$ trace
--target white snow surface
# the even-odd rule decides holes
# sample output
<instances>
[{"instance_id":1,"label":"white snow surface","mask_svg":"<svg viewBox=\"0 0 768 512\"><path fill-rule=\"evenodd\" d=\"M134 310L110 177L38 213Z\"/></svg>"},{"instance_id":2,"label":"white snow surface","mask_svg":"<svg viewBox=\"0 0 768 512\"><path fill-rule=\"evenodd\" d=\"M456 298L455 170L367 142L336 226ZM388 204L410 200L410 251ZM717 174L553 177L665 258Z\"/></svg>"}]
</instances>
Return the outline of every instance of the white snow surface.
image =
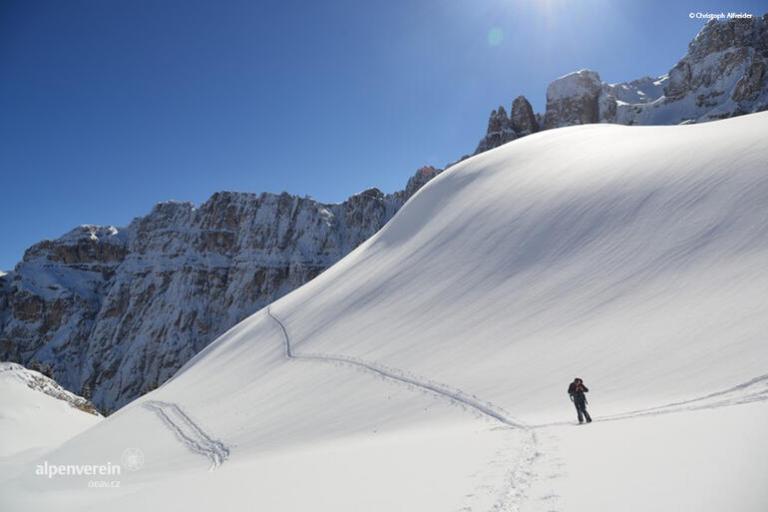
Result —
<instances>
[{"instance_id":1,"label":"white snow surface","mask_svg":"<svg viewBox=\"0 0 768 512\"><path fill-rule=\"evenodd\" d=\"M697 125L662 127L590 125L550 130L526 137L456 164L421 189L379 233L311 282L237 325L195 357L168 384L128 405L94 427L33 460L0 462L0 510L109 510L430 511L765 511L768 506L768 374L768 166L768 112ZM88 489L88 477L43 478L33 474L36 463L118 462L127 448L142 450L144 467L121 473L119 488ZM565 390L574 376L585 378L595 423L579 427Z\"/></svg>"},{"instance_id":2,"label":"white snow surface","mask_svg":"<svg viewBox=\"0 0 768 512\"><path fill-rule=\"evenodd\" d=\"M0 367L0 434L0 459L28 451L39 451L56 446L79 433L96 424L103 418L99 415L89 413L73 406L73 403L84 402L83 399L63 389L54 381L37 372L14 363L1 362Z\"/></svg>"}]
</instances>

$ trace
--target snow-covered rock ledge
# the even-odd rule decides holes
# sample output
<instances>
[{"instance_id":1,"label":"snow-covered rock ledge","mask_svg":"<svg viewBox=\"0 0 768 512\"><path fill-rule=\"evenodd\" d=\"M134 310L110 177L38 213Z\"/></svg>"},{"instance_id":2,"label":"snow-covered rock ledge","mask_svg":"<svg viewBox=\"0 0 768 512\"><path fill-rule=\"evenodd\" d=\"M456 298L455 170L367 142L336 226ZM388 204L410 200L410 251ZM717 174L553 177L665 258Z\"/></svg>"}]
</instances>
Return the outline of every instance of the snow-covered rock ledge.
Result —
<instances>
[{"instance_id":1,"label":"snow-covered rock ledge","mask_svg":"<svg viewBox=\"0 0 768 512\"><path fill-rule=\"evenodd\" d=\"M55 381L39 372L34 370L28 369L19 364L7 362L0 362L0 377L12 378L33 390L62 401L79 410L100 417L101 415L90 401L65 389Z\"/></svg>"},{"instance_id":2,"label":"snow-covered rock ledge","mask_svg":"<svg viewBox=\"0 0 768 512\"><path fill-rule=\"evenodd\" d=\"M39 372L14 363L0 362L0 443L0 459L25 452L29 454L40 453L55 447L104 420L89 401L66 390L53 380Z\"/></svg>"}]
</instances>

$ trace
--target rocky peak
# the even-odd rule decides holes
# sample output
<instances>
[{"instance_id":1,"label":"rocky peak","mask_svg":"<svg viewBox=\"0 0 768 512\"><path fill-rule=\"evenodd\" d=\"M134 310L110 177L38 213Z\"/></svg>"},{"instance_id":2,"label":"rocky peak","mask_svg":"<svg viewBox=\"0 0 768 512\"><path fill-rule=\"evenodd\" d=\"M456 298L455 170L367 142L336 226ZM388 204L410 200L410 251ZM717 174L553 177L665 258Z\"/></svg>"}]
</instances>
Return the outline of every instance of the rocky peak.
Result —
<instances>
[{"instance_id":1,"label":"rocky peak","mask_svg":"<svg viewBox=\"0 0 768 512\"><path fill-rule=\"evenodd\" d=\"M438 175L441 171L432 166L425 166L418 169L414 175L408 180L405 190L405 195L404 199L407 200L428 182Z\"/></svg>"},{"instance_id":2,"label":"rocky peak","mask_svg":"<svg viewBox=\"0 0 768 512\"><path fill-rule=\"evenodd\" d=\"M538 125L542 130L591 123L613 123L629 125L664 125L706 121L760 111L768 109L768 14L759 18L714 20L707 23L689 45L688 52L667 74L657 77L646 77L615 84L603 83L596 72L588 70L577 71L556 79L548 86L546 94L546 108L543 118L523 103L514 102L508 125L505 111L494 110L489 121L488 131L477 147L476 154L530 133L528 127ZM520 118L527 120L524 128L520 123ZM506 127L514 136L504 135Z\"/></svg>"},{"instance_id":3,"label":"rocky peak","mask_svg":"<svg viewBox=\"0 0 768 512\"><path fill-rule=\"evenodd\" d=\"M165 201L156 204L147 216L141 219L152 223L157 226L166 226L173 225L184 219L188 218L192 214L195 209L195 205L191 202L173 201Z\"/></svg>"},{"instance_id":4,"label":"rocky peak","mask_svg":"<svg viewBox=\"0 0 768 512\"><path fill-rule=\"evenodd\" d=\"M599 121L599 105L598 100L603 85L598 74L590 70L581 70L561 77L554 81L548 86L546 96L546 110L544 118L544 129L548 129L566 126L594 123Z\"/></svg>"},{"instance_id":5,"label":"rocky peak","mask_svg":"<svg viewBox=\"0 0 768 512\"><path fill-rule=\"evenodd\" d=\"M659 105L641 110L638 118L645 124L665 119L665 111L683 111L683 115L676 114L669 120L673 123L705 121L762 110L768 107L768 94L766 86L766 70L768 66L768 15L761 18L733 19L722 21L713 20L707 23L690 44L688 53L669 71L669 79L664 89L665 97Z\"/></svg>"},{"instance_id":6,"label":"rocky peak","mask_svg":"<svg viewBox=\"0 0 768 512\"><path fill-rule=\"evenodd\" d=\"M524 96L519 96L513 101L509 117L505 108L501 106L491 112L485 137L480 142L475 152L477 154L502 145L517 138L534 133L540 129L539 117L534 113L532 106Z\"/></svg>"},{"instance_id":7,"label":"rocky peak","mask_svg":"<svg viewBox=\"0 0 768 512\"><path fill-rule=\"evenodd\" d=\"M508 128L509 124L509 118L506 111L503 106L499 106L498 109L492 111L489 120L487 130L489 133L494 132L500 132Z\"/></svg>"},{"instance_id":8,"label":"rocky peak","mask_svg":"<svg viewBox=\"0 0 768 512\"><path fill-rule=\"evenodd\" d=\"M476 154L499 146L516 138L514 130L512 129L511 122L504 107L499 105L498 109L492 111L488 123L486 135L480 142L476 150Z\"/></svg>"},{"instance_id":9,"label":"rocky peak","mask_svg":"<svg viewBox=\"0 0 768 512\"><path fill-rule=\"evenodd\" d=\"M523 96L518 96L512 103L510 119L511 126L517 137L520 137L534 133L539 130L539 123L531 105L527 99Z\"/></svg>"},{"instance_id":10,"label":"rocky peak","mask_svg":"<svg viewBox=\"0 0 768 512\"><path fill-rule=\"evenodd\" d=\"M82 225L72 230L56 240L45 240L34 245L25 251L23 261L30 262L38 259L68 264L104 263L121 260L125 250L125 237L113 226Z\"/></svg>"},{"instance_id":11,"label":"rocky peak","mask_svg":"<svg viewBox=\"0 0 768 512\"><path fill-rule=\"evenodd\" d=\"M768 24L768 14L761 17L735 19L724 21L710 20L689 44L687 57L691 61L698 61L712 54L735 48L752 48L758 53L765 57L768 52L768 32L765 28Z\"/></svg>"}]
</instances>

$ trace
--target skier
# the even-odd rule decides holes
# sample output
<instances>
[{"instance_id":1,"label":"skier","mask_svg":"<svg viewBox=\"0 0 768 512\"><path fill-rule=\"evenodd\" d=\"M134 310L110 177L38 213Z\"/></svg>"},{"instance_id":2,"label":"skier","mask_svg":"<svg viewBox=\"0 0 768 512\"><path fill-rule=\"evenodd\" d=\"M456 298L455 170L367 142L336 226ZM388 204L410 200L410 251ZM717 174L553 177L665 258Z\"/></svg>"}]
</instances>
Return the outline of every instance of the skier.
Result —
<instances>
[{"instance_id":1,"label":"skier","mask_svg":"<svg viewBox=\"0 0 768 512\"><path fill-rule=\"evenodd\" d=\"M568 388L568 393L572 402L573 402L576 408L579 423L582 424L585 418L587 423L591 423L592 419L586 409L587 400L585 394L589 390L584 384L582 378L575 378Z\"/></svg>"}]
</instances>

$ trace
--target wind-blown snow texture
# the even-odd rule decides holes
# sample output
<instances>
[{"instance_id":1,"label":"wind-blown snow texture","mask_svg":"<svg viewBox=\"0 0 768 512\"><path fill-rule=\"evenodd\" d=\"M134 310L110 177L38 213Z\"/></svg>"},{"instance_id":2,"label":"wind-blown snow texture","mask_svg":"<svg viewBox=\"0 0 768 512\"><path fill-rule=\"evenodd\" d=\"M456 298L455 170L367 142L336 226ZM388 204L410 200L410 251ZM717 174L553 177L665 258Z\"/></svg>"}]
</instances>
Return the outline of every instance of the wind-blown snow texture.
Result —
<instances>
[{"instance_id":1,"label":"wind-blown snow texture","mask_svg":"<svg viewBox=\"0 0 768 512\"><path fill-rule=\"evenodd\" d=\"M671 127L581 126L541 132L472 158L448 169L419 191L382 230L320 276L235 326L196 356L169 382L117 412L109 419L44 456L52 463L115 458L128 446L143 450L146 467L122 477L122 488L95 494L78 478L45 481L25 473L0 482L5 508L36 511L58 504L65 510L134 510L139 506L178 510L236 509L357 511L364 510L676 511L680 510L762 512L768 503L768 443L764 434L768 421L768 301L768 140L768 112L710 123ZM595 424L574 428L575 412L566 396L567 383L577 374L587 381ZM168 422L158 417L158 408L173 416Z\"/></svg>"}]
</instances>

